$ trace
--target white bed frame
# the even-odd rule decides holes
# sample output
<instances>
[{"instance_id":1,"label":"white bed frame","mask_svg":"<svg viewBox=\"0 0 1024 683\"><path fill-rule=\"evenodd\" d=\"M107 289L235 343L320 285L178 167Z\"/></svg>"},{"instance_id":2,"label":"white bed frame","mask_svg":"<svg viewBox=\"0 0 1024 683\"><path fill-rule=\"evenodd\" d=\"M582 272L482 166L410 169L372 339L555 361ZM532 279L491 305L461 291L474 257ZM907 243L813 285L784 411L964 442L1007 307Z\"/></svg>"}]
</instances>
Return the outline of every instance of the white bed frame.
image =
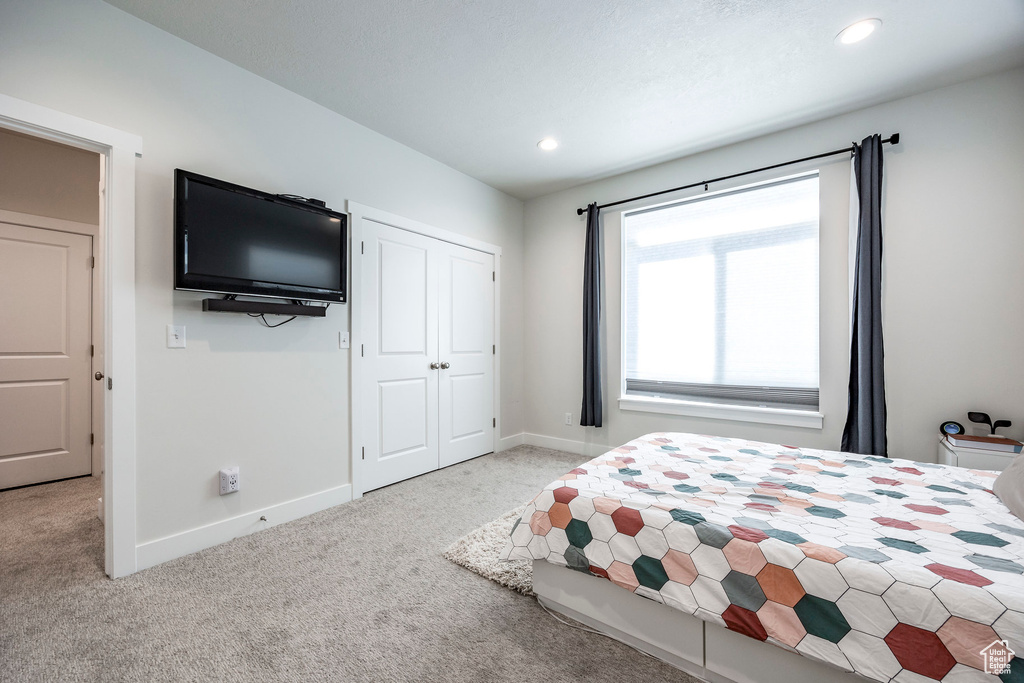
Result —
<instances>
[{"instance_id":1,"label":"white bed frame","mask_svg":"<svg viewBox=\"0 0 1024 683\"><path fill-rule=\"evenodd\" d=\"M711 683L863 683L865 679L767 643L761 642L669 607L633 594L606 580L536 559L533 563L533 589L542 605L628 644L692 675Z\"/></svg>"}]
</instances>

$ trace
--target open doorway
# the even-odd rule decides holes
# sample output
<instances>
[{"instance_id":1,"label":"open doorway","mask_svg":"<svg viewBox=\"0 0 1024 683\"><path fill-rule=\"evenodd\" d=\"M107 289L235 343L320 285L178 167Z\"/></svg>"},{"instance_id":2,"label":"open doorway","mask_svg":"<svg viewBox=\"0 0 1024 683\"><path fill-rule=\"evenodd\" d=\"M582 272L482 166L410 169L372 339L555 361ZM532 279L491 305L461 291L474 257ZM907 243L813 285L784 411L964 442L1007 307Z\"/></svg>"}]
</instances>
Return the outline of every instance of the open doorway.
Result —
<instances>
[{"instance_id":1,"label":"open doorway","mask_svg":"<svg viewBox=\"0 0 1024 683\"><path fill-rule=\"evenodd\" d=\"M5 496L19 499L27 517L36 518L46 510L52 515L74 514L101 520L77 520L76 528L97 538L86 546L100 550L94 559L102 568L102 487L104 428L103 382L103 281L95 276L103 267L102 254L97 254L100 239L102 154L0 127L0 426L0 495L30 485L36 490Z\"/></svg>"},{"instance_id":2,"label":"open doorway","mask_svg":"<svg viewBox=\"0 0 1024 683\"><path fill-rule=\"evenodd\" d=\"M101 328L98 336L93 328L94 341L101 339L102 344L92 344L92 407L102 403L102 410L91 411L102 424L99 433L93 423L95 463L91 464L101 471L103 569L112 578L130 574L137 571L135 462L136 414L135 330L135 161L142 156L142 139L135 135L0 93L0 129L94 153L100 159L98 232L91 236L96 263L92 278L93 325ZM25 226L54 230L52 224ZM51 222L67 219L43 217Z\"/></svg>"}]
</instances>

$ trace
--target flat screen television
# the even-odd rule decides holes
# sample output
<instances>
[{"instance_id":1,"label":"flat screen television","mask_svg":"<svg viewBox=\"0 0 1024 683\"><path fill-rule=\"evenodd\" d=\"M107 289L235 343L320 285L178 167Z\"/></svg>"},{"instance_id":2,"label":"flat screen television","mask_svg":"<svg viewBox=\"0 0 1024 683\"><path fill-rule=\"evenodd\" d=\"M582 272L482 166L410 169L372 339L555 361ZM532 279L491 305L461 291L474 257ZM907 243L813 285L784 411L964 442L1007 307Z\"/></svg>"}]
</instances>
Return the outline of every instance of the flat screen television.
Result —
<instances>
[{"instance_id":1,"label":"flat screen television","mask_svg":"<svg viewBox=\"0 0 1024 683\"><path fill-rule=\"evenodd\" d=\"M175 173L175 289L289 299L334 302L346 302L347 256L347 216L311 202L267 193L178 169Z\"/></svg>"}]
</instances>

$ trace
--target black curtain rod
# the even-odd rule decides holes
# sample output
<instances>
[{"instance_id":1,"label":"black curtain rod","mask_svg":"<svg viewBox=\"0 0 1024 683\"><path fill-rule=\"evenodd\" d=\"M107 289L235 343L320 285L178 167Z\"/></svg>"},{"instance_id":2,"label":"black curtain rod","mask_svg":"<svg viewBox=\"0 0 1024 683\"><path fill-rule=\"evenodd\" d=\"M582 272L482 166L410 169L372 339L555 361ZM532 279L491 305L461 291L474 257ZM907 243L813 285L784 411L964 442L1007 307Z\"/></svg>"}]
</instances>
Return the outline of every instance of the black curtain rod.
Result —
<instances>
[{"instance_id":1,"label":"black curtain rod","mask_svg":"<svg viewBox=\"0 0 1024 683\"><path fill-rule=\"evenodd\" d=\"M751 170L677 187L604 204L597 206L598 210L618 205L704 185L706 190L709 184L757 173L803 162L837 155L845 153L853 153L855 145L844 148ZM900 133L893 133L889 138L883 139L881 143L895 145L900 142ZM577 208L577 216L586 213L586 208Z\"/></svg>"}]
</instances>

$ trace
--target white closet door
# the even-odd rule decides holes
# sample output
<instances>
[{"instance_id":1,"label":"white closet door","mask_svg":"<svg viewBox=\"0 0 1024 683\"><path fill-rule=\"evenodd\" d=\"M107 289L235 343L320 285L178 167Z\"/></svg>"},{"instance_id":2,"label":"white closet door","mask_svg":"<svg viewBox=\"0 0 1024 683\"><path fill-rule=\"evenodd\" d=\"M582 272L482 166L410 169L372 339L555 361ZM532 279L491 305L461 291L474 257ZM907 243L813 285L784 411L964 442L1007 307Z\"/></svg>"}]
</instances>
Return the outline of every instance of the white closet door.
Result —
<instances>
[{"instance_id":1,"label":"white closet door","mask_svg":"<svg viewBox=\"0 0 1024 683\"><path fill-rule=\"evenodd\" d=\"M437 295L436 240L372 221L365 220L362 285L366 303L363 314L364 345L364 377L361 395L364 433L366 437L364 468L365 490L370 490L433 470L438 467L438 370L430 367L438 358Z\"/></svg>"},{"instance_id":2,"label":"white closet door","mask_svg":"<svg viewBox=\"0 0 1024 683\"><path fill-rule=\"evenodd\" d=\"M0 223L0 489L89 474L92 470L90 438L92 381L90 375L92 240L89 236Z\"/></svg>"},{"instance_id":3,"label":"white closet door","mask_svg":"<svg viewBox=\"0 0 1024 683\"><path fill-rule=\"evenodd\" d=\"M439 241L436 249L439 265L439 342L440 374L439 415L440 466L446 466L493 451L494 435L494 255Z\"/></svg>"}]
</instances>

